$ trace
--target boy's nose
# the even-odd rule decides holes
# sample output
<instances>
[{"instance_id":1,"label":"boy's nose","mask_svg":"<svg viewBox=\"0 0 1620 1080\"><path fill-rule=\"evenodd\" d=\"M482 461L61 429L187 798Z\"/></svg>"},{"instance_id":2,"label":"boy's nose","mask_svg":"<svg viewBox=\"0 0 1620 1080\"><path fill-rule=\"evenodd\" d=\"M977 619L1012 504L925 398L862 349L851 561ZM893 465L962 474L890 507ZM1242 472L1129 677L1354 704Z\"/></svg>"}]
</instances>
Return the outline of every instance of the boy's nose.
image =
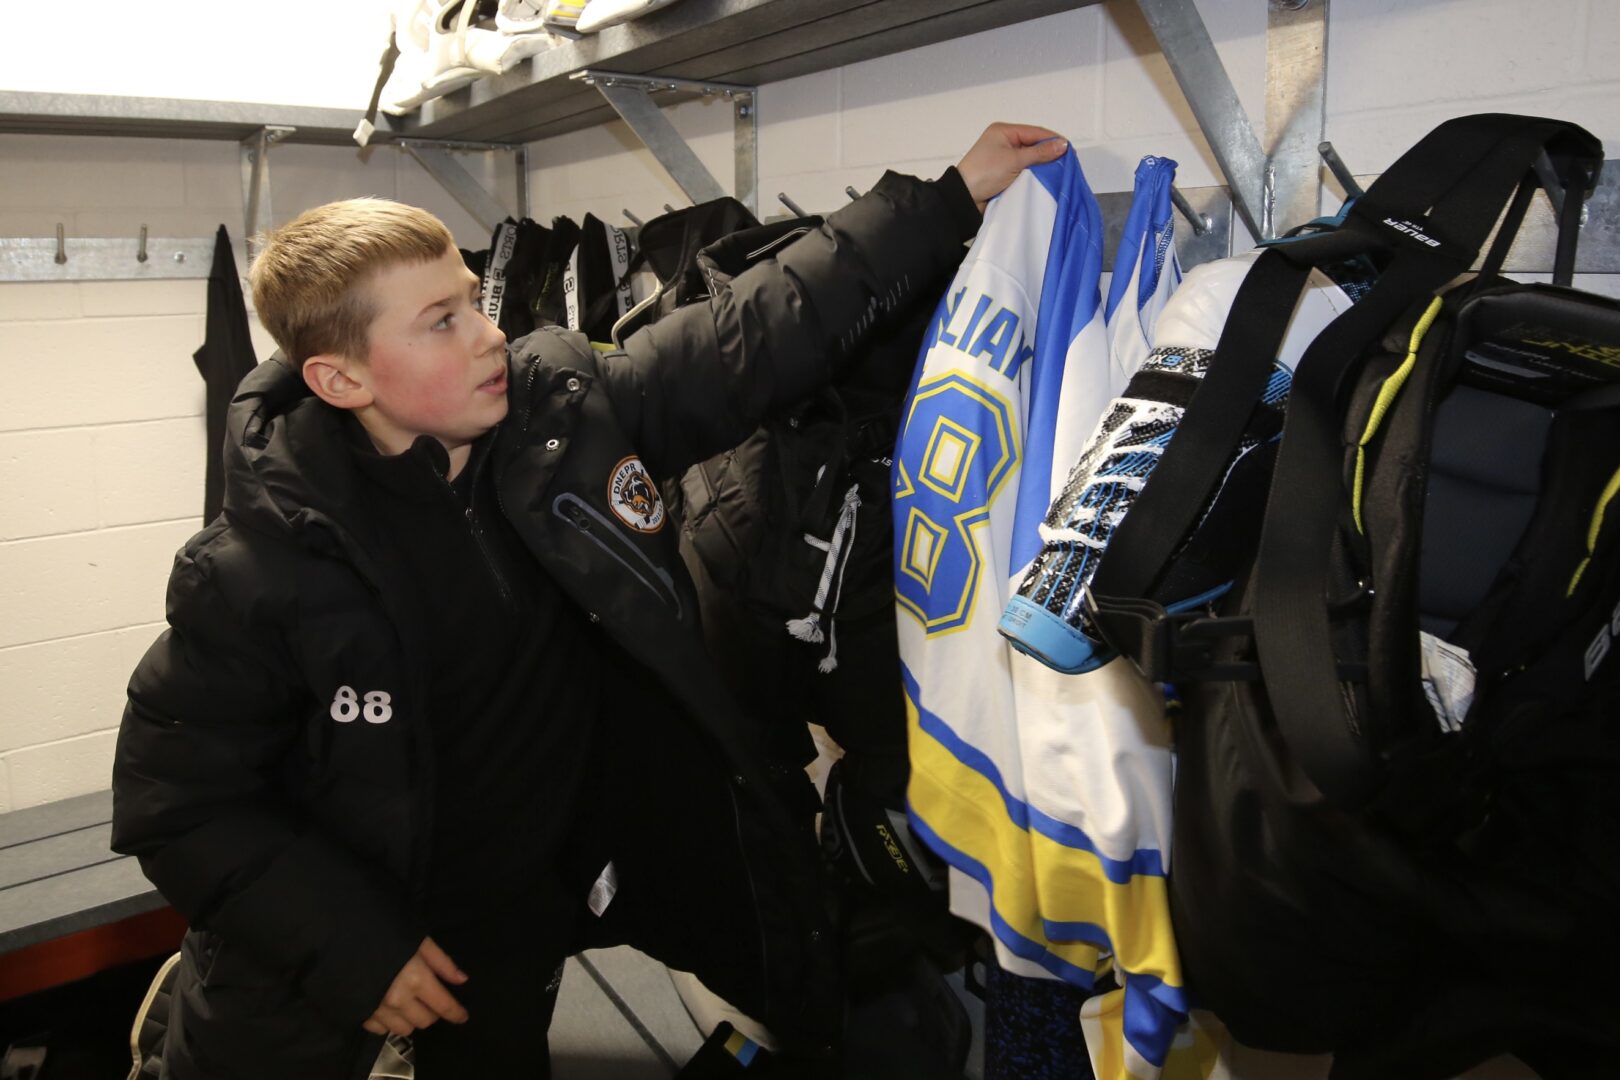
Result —
<instances>
[{"instance_id":1,"label":"boy's nose","mask_svg":"<svg viewBox=\"0 0 1620 1080\"><path fill-rule=\"evenodd\" d=\"M484 345L485 351L492 351L497 348L504 348L507 341L506 336L495 323L486 316L482 316L487 327L484 337Z\"/></svg>"}]
</instances>

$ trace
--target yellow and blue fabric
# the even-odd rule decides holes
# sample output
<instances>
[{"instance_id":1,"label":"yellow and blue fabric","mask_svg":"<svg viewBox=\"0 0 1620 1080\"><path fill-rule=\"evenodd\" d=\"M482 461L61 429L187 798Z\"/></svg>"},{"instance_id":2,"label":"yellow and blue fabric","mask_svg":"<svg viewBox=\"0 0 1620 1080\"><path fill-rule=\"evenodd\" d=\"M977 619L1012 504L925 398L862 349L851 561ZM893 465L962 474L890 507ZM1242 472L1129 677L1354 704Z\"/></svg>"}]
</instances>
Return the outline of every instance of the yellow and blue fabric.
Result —
<instances>
[{"instance_id":1,"label":"yellow and blue fabric","mask_svg":"<svg viewBox=\"0 0 1620 1080\"><path fill-rule=\"evenodd\" d=\"M1204 1010L1193 1009L1176 1033L1163 1068L1156 1073L1158 1080L1233 1080L1255 1074L1237 1060L1239 1048L1218 1018ZM1153 1072L1130 1068L1128 1047L1123 1040L1124 1022L1124 990L1116 990L1088 998L1079 1009L1080 1023L1094 1069L1093 1080L1136 1080Z\"/></svg>"},{"instance_id":2,"label":"yellow and blue fabric","mask_svg":"<svg viewBox=\"0 0 1620 1080\"><path fill-rule=\"evenodd\" d=\"M761 1047L756 1043L740 1032L733 1030L727 1037L724 1044L726 1050L745 1068L752 1064L755 1058L759 1054Z\"/></svg>"},{"instance_id":3,"label":"yellow and blue fabric","mask_svg":"<svg viewBox=\"0 0 1620 1080\"><path fill-rule=\"evenodd\" d=\"M1168 914L1164 850L1170 831L1171 744L1160 695L1127 665L1115 662L1083 678L1065 677L1010 649L995 629L1004 604L1043 545L1037 529L1107 402L1122 391L1129 372L1114 369L1101 299L1102 221L1073 151L1056 162L1030 169L989 206L982 231L941 303L924 343L895 455L896 588L912 770L907 802L917 833L951 866L951 910L989 930L1002 968L1016 974L1055 977L1087 990L1111 963L1125 986L1120 1017L1122 1062L1161 1066L1186 1005ZM1124 241L1131 252L1158 251L1138 235ZM1133 266L1126 283L1144 276Z\"/></svg>"}]
</instances>

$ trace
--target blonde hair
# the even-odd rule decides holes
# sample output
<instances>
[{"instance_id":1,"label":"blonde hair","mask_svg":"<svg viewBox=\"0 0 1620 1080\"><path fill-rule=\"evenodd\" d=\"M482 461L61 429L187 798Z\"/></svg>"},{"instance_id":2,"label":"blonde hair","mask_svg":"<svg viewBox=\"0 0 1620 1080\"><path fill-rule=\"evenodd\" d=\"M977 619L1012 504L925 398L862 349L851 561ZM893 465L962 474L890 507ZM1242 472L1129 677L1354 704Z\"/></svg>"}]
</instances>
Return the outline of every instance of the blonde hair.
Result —
<instances>
[{"instance_id":1,"label":"blonde hair","mask_svg":"<svg viewBox=\"0 0 1620 1080\"><path fill-rule=\"evenodd\" d=\"M455 240L441 221L422 209L379 198L358 198L321 205L266 234L264 246L249 272L257 316L295 367L300 368L313 355L338 354L362 361L369 355L368 328L376 313L375 301L363 286L380 271L396 265L428 263L455 249Z\"/></svg>"}]
</instances>

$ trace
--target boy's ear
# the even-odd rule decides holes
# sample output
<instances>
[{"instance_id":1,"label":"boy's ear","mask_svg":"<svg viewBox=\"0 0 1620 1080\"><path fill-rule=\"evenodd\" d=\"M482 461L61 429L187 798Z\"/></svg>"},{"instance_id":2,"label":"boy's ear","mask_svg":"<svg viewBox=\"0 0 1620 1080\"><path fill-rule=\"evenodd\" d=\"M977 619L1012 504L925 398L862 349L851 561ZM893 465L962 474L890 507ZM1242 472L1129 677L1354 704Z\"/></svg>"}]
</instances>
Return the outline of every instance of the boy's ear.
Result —
<instances>
[{"instance_id":1,"label":"boy's ear","mask_svg":"<svg viewBox=\"0 0 1620 1080\"><path fill-rule=\"evenodd\" d=\"M361 408L371 403L372 395L362 380L355 377L354 363L346 357L334 354L317 354L308 358L303 366L302 375L310 390L327 403L339 408L348 409Z\"/></svg>"}]
</instances>

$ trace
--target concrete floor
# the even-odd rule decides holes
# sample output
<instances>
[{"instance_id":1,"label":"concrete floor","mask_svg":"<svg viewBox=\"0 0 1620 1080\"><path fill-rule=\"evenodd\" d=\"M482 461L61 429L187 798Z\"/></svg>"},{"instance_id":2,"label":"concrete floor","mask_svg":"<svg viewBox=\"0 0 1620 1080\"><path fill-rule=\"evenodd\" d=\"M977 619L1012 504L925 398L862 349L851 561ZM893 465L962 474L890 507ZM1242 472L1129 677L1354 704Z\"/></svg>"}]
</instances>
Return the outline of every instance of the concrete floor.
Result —
<instances>
[{"instance_id":1,"label":"concrete floor","mask_svg":"<svg viewBox=\"0 0 1620 1080\"><path fill-rule=\"evenodd\" d=\"M666 968L632 949L619 948L589 952L568 961L550 1035L553 1073L557 1080L668 1080L696 1051L703 1041L671 983ZM1331 1059L1275 1054L1232 1045L1217 1074L1233 1080L1325 1080ZM964 1080L982 1080L983 1003L964 991L959 973L948 978L972 1017L974 1040ZM1535 1074L1513 1059L1499 1059L1468 1072L1461 1080L1534 1080Z\"/></svg>"},{"instance_id":2,"label":"concrete floor","mask_svg":"<svg viewBox=\"0 0 1620 1080\"><path fill-rule=\"evenodd\" d=\"M557 1080L666 1080L699 1049L702 1040L662 965L629 948L591 951L567 962L550 1037L553 1072ZM974 1041L965 1080L981 1080L983 1004L963 991L960 974L950 978L973 1018Z\"/></svg>"},{"instance_id":3,"label":"concrete floor","mask_svg":"<svg viewBox=\"0 0 1620 1080\"><path fill-rule=\"evenodd\" d=\"M630 948L591 951L568 961L550 1033L553 1074L560 1080L666 1080L695 1053L703 1041L675 991L664 967Z\"/></svg>"}]
</instances>

